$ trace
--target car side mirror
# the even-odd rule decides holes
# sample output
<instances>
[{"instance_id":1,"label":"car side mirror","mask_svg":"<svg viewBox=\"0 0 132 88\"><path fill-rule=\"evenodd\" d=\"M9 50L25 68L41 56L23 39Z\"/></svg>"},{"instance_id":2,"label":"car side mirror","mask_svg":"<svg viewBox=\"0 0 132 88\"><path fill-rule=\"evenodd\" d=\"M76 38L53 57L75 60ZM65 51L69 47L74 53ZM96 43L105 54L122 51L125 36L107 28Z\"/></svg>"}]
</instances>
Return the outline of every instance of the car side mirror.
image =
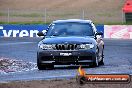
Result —
<instances>
[{"instance_id":1,"label":"car side mirror","mask_svg":"<svg viewBox=\"0 0 132 88\"><path fill-rule=\"evenodd\" d=\"M46 35L42 32L38 32L37 35L40 36L44 36Z\"/></svg>"},{"instance_id":2,"label":"car side mirror","mask_svg":"<svg viewBox=\"0 0 132 88\"><path fill-rule=\"evenodd\" d=\"M103 33L101 32L97 32L96 35L103 35Z\"/></svg>"}]
</instances>

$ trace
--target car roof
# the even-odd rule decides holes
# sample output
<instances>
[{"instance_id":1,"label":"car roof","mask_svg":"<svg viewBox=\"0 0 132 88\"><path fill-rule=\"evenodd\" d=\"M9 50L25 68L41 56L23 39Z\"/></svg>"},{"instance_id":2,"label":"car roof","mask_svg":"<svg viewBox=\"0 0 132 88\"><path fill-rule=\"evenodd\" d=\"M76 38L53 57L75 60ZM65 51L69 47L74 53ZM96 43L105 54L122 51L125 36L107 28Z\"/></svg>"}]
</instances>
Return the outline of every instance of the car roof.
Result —
<instances>
[{"instance_id":1,"label":"car roof","mask_svg":"<svg viewBox=\"0 0 132 88\"><path fill-rule=\"evenodd\" d=\"M85 23L92 23L92 21L90 20L76 19L68 19L66 20L57 20L52 22L55 23L63 23L72 22Z\"/></svg>"}]
</instances>

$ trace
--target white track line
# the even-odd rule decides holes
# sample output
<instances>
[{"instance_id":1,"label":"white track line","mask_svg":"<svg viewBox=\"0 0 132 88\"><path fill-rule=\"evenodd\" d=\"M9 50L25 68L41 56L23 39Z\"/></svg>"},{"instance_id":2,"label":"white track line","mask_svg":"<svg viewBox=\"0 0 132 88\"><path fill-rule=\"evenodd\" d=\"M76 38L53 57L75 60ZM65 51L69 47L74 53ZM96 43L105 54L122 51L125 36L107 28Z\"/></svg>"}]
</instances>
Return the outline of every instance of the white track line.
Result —
<instances>
[{"instance_id":1,"label":"white track line","mask_svg":"<svg viewBox=\"0 0 132 88\"><path fill-rule=\"evenodd\" d=\"M12 45L25 44L34 43L36 42L16 42L14 43L1 43L0 45Z\"/></svg>"}]
</instances>

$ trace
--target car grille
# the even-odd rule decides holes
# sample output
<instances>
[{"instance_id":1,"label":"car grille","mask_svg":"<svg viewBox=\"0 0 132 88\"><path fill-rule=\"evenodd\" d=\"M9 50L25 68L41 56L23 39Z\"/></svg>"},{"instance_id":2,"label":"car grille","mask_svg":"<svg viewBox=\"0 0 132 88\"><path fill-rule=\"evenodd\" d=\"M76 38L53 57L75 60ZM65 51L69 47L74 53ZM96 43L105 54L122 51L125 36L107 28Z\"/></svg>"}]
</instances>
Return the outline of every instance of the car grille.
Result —
<instances>
[{"instance_id":1,"label":"car grille","mask_svg":"<svg viewBox=\"0 0 132 88\"><path fill-rule=\"evenodd\" d=\"M55 46L57 50L76 50L77 48L77 44L56 44L56 46Z\"/></svg>"}]
</instances>

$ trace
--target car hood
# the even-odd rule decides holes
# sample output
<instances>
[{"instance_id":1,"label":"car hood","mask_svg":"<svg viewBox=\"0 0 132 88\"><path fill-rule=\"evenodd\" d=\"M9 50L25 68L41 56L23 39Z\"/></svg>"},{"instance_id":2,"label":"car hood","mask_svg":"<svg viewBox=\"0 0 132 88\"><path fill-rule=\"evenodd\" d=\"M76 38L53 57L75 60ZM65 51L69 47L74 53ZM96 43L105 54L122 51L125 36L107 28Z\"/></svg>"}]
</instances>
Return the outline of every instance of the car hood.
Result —
<instances>
[{"instance_id":1,"label":"car hood","mask_svg":"<svg viewBox=\"0 0 132 88\"><path fill-rule=\"evenodd\" d=\"M94 38L95 37L79 37L72 36L68 37L45 37L41 42L45 43L46 44L80 44L84 43L91 44L91 43L95 44L96 42Z\"/></svg>"}]
</instances>

